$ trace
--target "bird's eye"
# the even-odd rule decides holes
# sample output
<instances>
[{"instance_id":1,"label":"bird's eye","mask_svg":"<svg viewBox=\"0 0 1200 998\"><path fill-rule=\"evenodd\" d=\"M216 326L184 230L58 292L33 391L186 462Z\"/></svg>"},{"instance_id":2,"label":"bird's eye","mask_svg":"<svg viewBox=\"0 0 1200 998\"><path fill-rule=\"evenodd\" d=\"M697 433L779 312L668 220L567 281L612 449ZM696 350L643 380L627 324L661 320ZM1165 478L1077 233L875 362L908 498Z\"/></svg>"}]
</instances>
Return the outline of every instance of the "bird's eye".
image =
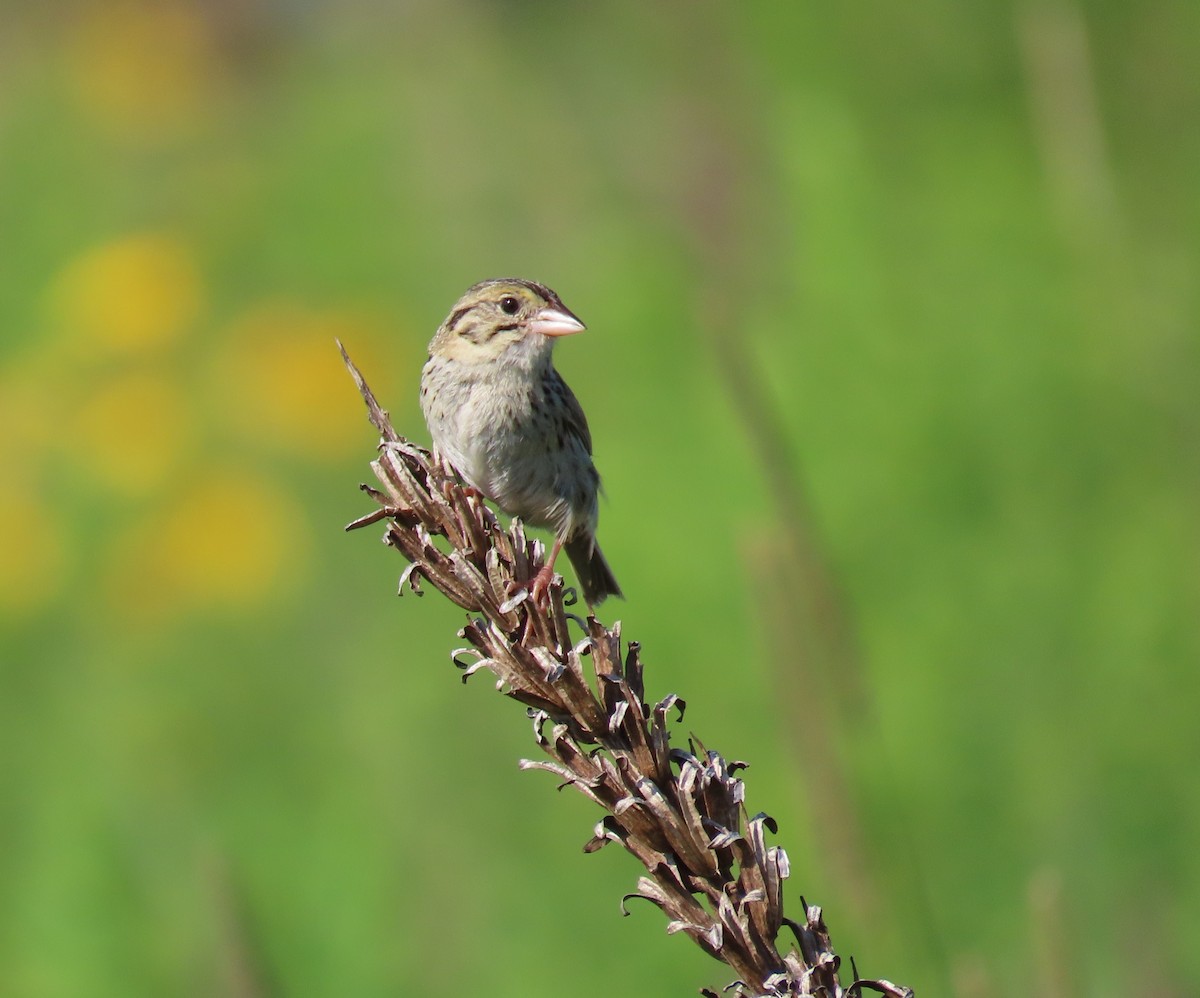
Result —
<instances>
[{"instance_id":1,"label":"bird's eye","mask_svg":"<svg viewBox=\"0 0 1200 998\"><path fill-rule=\"evenodd\" d=\"M505 296L500 301L500 306L503 312L509 315L514 315L519 311L520 304L517 298L512 296Z\"/></svg>"}]
</instances>

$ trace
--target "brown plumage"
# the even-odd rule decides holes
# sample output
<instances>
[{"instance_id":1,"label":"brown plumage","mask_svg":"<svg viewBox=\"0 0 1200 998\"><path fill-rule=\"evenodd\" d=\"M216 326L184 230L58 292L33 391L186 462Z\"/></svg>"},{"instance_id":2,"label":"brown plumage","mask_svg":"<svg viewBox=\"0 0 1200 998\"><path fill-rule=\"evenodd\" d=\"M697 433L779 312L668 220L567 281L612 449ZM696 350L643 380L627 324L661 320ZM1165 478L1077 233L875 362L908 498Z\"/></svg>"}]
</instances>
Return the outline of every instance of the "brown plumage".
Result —
<instances>
[{"instance_id":1,"label":"brown plumage","mask_svg":"<svg viewBox=\"0 0 1200 998\"><path fill-rule=\"evenodd\" d=\"M547 566L532 582L532 595L538 599L548 585L559 550L565 548L589 606L622 593L595 540L600 480L593 462L591 434L580 403L552 365L554 339L585 329L552 290L534 282L518 279L493 279L474 285L458 301L429 344L429 357L421 376L421 406L435 446L468 483L508 513L532 525L552 528L557 537Z\"/></svg>"}]
</instances>

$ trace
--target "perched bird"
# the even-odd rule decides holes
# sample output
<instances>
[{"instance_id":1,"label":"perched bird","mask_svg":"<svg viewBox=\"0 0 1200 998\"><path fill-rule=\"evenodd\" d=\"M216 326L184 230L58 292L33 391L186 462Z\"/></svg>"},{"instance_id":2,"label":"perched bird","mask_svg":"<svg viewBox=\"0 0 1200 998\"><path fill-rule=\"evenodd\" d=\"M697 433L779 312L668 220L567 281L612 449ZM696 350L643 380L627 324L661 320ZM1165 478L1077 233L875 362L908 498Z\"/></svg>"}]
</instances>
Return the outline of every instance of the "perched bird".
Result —
<instances>
[{"instance_id":1,"label":"perched bird","mask_svg":"<svg viewBox=\"0 0 1200 998\"><path fill-rule=\"evenodd\" d=\"M450 462L466 483L524 522L553 529L557 536L548 562L532 581L531 594L536 601L545 595L559 551L564 548L575 570L586 602L593 606L622 591L595 541L600 480L593 462L591 434L581 405L551 363L556 338L584 331L585 325L563 305L555 291L531 281L508 278L483 281L465 292L433 337L421 380L421 406L437 451Z\"/></svg>"}]
</instances>

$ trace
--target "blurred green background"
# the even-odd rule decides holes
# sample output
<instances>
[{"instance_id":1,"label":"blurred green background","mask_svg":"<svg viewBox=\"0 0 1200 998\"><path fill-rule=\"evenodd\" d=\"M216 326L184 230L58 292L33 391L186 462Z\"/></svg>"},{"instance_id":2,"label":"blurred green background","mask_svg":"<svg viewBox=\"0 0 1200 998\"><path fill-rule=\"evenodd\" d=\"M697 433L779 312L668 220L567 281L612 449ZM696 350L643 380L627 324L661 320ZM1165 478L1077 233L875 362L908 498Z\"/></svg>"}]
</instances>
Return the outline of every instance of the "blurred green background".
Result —
<instances>
[{"instance_id":1,"label":"blurred green background","mask_svg":"<svg viewBox=\"0 0 1200 998\"><path fill-rule=\"evenodd\" d=\"M679 692L691 705L677 733L749 762L748 808L773 813L792 862L789 913L800 918L800 894L824 906L838 952L924 996L1200 994L1200 280L1200 5L1089 2L796 4L142 0L47 5L6 0L0 15L0 988L3 996L254 995L684 995L731 978L645 904L618 914L639 870L616 849L580 854L598 813L515 761L536 752L521 710L480 679L463 689L447 655L463 617L440 596L394 598L401 562L370 530L346 536L376 442L332 343L342 337L403 432L427 442L415 395L426 341L462 289L485 276L524 275L554 286L591 331L559 346L557 363L587 408L608 493L599 535L629 599L603 609L644 645L650 696Z\"/></svg>"}]
</instances>

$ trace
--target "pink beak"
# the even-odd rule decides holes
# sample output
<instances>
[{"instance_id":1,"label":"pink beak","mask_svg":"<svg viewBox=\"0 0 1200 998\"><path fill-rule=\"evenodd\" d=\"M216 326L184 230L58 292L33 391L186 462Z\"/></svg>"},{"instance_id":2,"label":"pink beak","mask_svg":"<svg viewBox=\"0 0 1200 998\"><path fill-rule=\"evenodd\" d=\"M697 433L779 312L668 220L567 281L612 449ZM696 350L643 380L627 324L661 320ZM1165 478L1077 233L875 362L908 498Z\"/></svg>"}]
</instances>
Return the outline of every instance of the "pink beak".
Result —
<instances>
[{"instance_id":1,"label":"pink beak","mask_svg":"<svg viewBox=\"0 0 1200 998\"><path fill-rule=\"evenodd\" d=\"M573 334L583 331L586 327L574 316L564 310L547 307L538 312L532 319L529 327L532 332L549 337L555 337Z\"/></svg>"}]
</instances>

